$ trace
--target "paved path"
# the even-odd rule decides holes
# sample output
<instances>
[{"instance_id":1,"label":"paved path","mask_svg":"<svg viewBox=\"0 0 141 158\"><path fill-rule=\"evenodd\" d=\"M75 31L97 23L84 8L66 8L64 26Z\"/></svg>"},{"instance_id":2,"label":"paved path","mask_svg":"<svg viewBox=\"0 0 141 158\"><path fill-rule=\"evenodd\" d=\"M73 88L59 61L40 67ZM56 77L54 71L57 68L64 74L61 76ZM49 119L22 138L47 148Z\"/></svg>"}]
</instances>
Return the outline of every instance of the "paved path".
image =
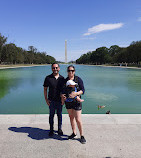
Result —
<instances>
[{"instance_id":1,"label":"paved path","mask_svg":"<svg viewBox=\"0 0 141 158\"><path fill-rule=\"evenodd\" d=\"M71 134L71 127L70 127L68 115L63 114L63 126L64 136L59 137L56 132L53 138L48 138L49 129L48 118L48 114L44 115L0 115L0 158L141 158L141 115L136 114L134 115L120 115L112 114L108 115L104 114L92 115L82 115L83 125L85 135L87 142L86 144L81 144L79 141L79 133L78 135L78 139L72 140L67 140L67 135ZM57 120L55 116L55 128L57 131Z\"/></svg>"}]
</instances>

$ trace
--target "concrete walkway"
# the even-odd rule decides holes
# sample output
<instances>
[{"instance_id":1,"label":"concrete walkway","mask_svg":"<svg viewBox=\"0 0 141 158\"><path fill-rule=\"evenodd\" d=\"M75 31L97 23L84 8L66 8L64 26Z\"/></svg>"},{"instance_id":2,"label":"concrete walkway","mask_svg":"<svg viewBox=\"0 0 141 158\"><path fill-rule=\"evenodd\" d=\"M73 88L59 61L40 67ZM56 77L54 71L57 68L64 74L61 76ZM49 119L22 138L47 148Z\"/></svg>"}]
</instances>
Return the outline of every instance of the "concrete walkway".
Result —
<instances>
[{"instance_id":1,"label":"concrete walkway","mask_svg":"<svg viewBox=\"0 0 141 158\"><path fill-rule=\"evenodd\" d=\"M141 158L141 115L136 114L131 115L111 114L86 115L82 114L84 133L87 143L82 145L79 140L79 131L78 134L78 139L72 140L67 140L67 136L71 134L71 129L69 121L68 115L64 114L63 117L63 126L64 136L60 137L56 132L53 138L49 138L48 135L49 131L48 116L47 114L43 115L0 115L0 158ZM57 130L57 119L55 116L55 130Z\"/></svg>"}]
</instances>

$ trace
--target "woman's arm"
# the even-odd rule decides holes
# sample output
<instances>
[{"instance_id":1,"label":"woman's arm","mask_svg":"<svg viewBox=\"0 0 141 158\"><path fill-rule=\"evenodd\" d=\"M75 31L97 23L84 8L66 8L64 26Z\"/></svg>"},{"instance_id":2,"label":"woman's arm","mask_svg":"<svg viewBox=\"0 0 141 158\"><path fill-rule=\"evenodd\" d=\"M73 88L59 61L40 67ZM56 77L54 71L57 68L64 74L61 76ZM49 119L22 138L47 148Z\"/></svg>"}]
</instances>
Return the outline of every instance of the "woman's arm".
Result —
<instances>
[{"instance_id":1,"label":"woman's arm","mask_svg":"<svg viewBox=\"0 0 141 158\"><path fill-rule=\"evenodd\" d=\"M85 90L83 82L81 78L79 77L78 76L78 81L79 89L81 89L77 92L73 92L68 96L71 98L73 98L80 95L84 94Z\"/></svg>"},{"instance_id":2,"label":"woman's arm","mask_svg":"<svg viewBox=\"0 0 141 158\"><path fill-rule=\"evenodd\" d=\"M79 76L78 79L78 83L80 91L82 91L82 94L86 93L85 92L84 83L83 85L83 81ZM80 95L81 95L81 94L80 93Z\"/></svg>"},{"instance_id":3,"label":"woman's arm","mask_svg":"<svg viewBox=\"0 0 141 158\"><path fill-rule=\"evenodd\" d=\"M77 92L77 96L84 94L83 93L83 91L81 90Z\"/></svg>"},{"instance_id":4,"label":"woman's arm","mask_svg":"<svg viewBox=\"0 0 141 158\"><path fill-rule=\"evenodd\" d=\"M83 94L83 91L81 90L77 92L74 92L74 91L68 96L71 98L75 98L75 97Z\"/></svg>"}]
</instances>

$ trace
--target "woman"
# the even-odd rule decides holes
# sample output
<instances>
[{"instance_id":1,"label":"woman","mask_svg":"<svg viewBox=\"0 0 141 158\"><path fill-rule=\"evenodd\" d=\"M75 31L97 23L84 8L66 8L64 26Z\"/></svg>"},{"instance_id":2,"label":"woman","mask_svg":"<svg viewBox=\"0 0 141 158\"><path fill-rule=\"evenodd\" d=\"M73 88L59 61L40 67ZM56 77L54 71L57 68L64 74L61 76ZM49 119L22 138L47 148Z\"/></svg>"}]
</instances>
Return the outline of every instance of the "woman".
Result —
<instances>
[{"instance_id":1,"label":"woman","mask_svg":"<svg viewBox=\"0 0 141 158\"><path fill-rule=\"evenodd\" d=\"M80 141L82 144L86 143L86 141L83 135L82 124L81 116L82 108L82 103L75 101L71 102L65 102L66 108L68 112L70 119L70 121L73 133L68 137L68 139L72 139L76 137L76 122L78 127L80 133L81 139L80 137ZM72 80L78 84L78 91L76 92L73 91L70 95L70 96L68 97L73 98L77 96L79 96L83 94L84 94L85 89L84 88L83 82L81 78L77 76L75 76L75 67L73 65L69 65L71 66L68 66L67 70L68 74L68 78L67 76L65 83L69 80ZM64 101L66 98L64 94L63 93Z\"/></svg>"}]
</instances>

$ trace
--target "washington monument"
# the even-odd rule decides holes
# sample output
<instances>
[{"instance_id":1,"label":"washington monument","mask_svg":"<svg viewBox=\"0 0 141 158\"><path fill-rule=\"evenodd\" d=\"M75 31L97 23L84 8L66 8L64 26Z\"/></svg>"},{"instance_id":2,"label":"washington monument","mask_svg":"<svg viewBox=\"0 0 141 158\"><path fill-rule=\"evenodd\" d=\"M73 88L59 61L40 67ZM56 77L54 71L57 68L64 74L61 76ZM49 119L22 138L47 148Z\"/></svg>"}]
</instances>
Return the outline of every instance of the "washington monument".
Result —
<instances>
[{"instance_id":1,"label":"washington monument","mask_svg":"<svg viewBox=\"0 0 141 158\"><path fill-rule=\"evenodd\" d=\"M65 63L67 63L67 40L65 40Z\"/></svg>"}]
</instances>

